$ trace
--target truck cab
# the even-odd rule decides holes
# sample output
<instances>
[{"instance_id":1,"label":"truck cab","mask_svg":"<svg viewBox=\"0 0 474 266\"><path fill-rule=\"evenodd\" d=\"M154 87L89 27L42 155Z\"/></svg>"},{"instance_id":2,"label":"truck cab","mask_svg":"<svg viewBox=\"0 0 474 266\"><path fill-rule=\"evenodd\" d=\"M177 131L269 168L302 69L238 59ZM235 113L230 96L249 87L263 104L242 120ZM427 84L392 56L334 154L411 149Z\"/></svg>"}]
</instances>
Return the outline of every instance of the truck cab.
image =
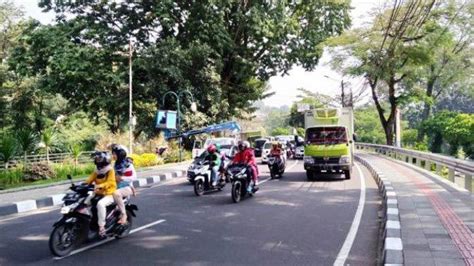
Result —
<instances>
[{"instance_id":1,"label":"truck cab","mask_svg":"<svg viewBox=\"0 0 474 266\"><path fill-rule=\"evenodd\" d=\"M352 109L346 108L340 109L318 109L309 111L305 115L305 135L304 158L304 167L307 173L308 180L312 180L319 175L326 173L328 174L335 173L343 173L346 179L350 179L353 163L353 120Z\"/></svg>"}]
</instances>

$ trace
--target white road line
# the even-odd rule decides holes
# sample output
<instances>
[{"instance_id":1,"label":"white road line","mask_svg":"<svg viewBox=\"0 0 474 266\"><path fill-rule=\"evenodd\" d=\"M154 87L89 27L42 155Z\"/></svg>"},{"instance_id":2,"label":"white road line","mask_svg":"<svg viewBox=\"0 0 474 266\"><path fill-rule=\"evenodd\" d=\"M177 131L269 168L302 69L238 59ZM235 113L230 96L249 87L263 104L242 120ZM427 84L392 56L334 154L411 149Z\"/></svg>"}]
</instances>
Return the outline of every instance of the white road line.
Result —
<instances>
[{"instance_id":1,"label":"white road line","mask_svg":"<svg viewBox=\"0 0 474 266\"><path fill-rule=\"evenodd\" d=\"M358 164L355 164L359 174L361 185L361 190L358 207L351 226L350 230L340 251L339 252L337 257L334 263L334 266L343 266L349 254L355 239L361 220L365 203L366 193L366 189L365 178Z\"/></svg>"},{"instance_id":2,"label":"white road line","mask_svg":"<svg viewBox=\"0 0 474 266\"><path fill-rule=\"evenodd\" d=\"M107 239L95 243L73 251L68 255L63 257L55 257L52 259L56 260L60 260L74 255L85 251L93 248L107 243L111 241L115 240L115 238L107 238ZM167 221L162 219L157 221L156 221L143 226L137 228L130 231L130 235L145 229L164 222Z\"/></svg>"},{"instance_id":3,"label":"white road line","mask_svg":"<svg viewBox=\"0 0 474 266\"><path fill-rule=\"evenodd\" d=\"M296 166L297 165L299 161L296 160L294 164L293 164L284 170L286 171L290 170ZM259 184L262 184L266 182L271 180L271 178L272 177L268 178L259 182Z\"/></svg>"}]
</instances>

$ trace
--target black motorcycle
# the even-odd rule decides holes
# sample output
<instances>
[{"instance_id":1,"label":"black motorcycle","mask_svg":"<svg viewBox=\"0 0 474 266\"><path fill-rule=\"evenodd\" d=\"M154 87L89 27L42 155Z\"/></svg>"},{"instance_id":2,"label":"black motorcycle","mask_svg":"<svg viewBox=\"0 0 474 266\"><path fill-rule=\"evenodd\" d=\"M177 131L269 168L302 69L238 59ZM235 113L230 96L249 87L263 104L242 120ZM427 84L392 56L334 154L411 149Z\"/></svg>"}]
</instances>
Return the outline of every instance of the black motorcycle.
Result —
<instances>
[{"instance_id":1,"label":"black motorcycle","mask_svg":"<svg viewBox=\"0 0 474 266\"><path fill-rule=\"evenodd\" d=\"M252 196L256 193L258 189L251 187L251 176L248 172L246 165L242 165L229 165L227 172L229 176L232 183L232 187L231 194L233 202L236 203L240 202L241 199L247 195Z\"/></svg>"},{"instance_id":2,"label":"black motorcycle","mask_svg":"<svg viewBox=\"0 0 474 266\"><path fill-rule=\"evenodd\" d=\"M53 255L61 257L66 256L72 252L77 247L84 243L104 239L98 234L99 228L97 222L97 214L96 203L100 200L100 196L93 197L91 207L84 203L89 194L93 191L94 186L85 184L75 185L72 181L71 176L68 176L72 184L70 188L73 191L66 194L63 199L64 203L61 209L62 218L54 224L49 240L49 247ZM106 228L106 237L123 238L129 234L132 226L132 217L136 217L135 213L138 209L136 205L130 204L128 199L124 199L127 213L127 224L118 224L121 213L115 203L108 206L107 209L105 230Z\"/></svg>"},{"instance_id":3,"label":"black motorcycle","mask_svg":"<svg viewBox=\"0 0 474 266\"><path fill-rule=\"evenodd\" d=\"M277 156L269 156L268 159L268 166L270 171L271 179L275 179L277 177L281 178L285 170L286 165L285 164L284 160L281 157Z\"/></svg>"}]
</instances>

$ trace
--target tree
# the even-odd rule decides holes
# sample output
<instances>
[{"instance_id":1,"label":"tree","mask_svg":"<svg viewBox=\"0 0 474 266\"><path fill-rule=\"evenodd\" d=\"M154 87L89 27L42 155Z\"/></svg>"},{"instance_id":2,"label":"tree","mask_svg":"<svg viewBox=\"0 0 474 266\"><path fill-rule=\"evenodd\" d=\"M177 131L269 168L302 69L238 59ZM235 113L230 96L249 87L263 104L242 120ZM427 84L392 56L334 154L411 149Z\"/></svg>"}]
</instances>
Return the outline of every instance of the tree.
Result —
<instances>
[{"instance_id":1,"label":"tree","mask_svg":"<svg viewBox=\"0 0 474 266\"><path fill-rule=\"evenodd\" d=\"M447 121L448 123L444 131L444 136L446 140L451 146L450 153L452 155L457 155L459 147L462 147L466 157L470 157L474 156L474 114L458 114Z\"/></svg>"},{"instance_id":2,"label":"tree","mask_svg":"<svg viewBox=\"0 0 474 266\"><path fill-rule=\"evenodd\" d=\"M74 160L74 165L77 166L79 158L83 152L84 150L83 145L80 143L74 143L69 146L69 151L71 154Z\"/></svg>"},{"instance_id":3,"label":"tree","mask_svg":"<svg viewBox=\"0 0 474 266\"><path fill-rule=\"evenodd\" d=\"M5 168L8 169L10 160L16 155L17 149L17 143L16 139L12 136L10 136L4 135L0 141L0 157L5 164Z\"/></svg>"},{"instance_id":4,"label":"tree","mask_svg":"<svg viewBox=\"0 0 474 266\"><path fill-rule=\"evenodd\" d=\"M446 129L450 123L451 119L453 119L457 114L453 112L444 111L438 113L431 118L423 122L422 126L428 137L428 143L430 151L436 153L442 153L442 146L444 141L444 137L446 133Z\"/></svg>"},{"instance_id":5,"label":"tree","mask_svg":"<svg viewBox=\"0 0 474 266\"><path fill-rule=\"evenodd\" d=\"M49 154L52 147L55 144L56 140L56 134L53 128L47 128L42 132L41 139L45 149L46 153L46 159L48 164L50 162L49 158Z\"/></svg>"},{"instance_id":6,"label":"tree","mask_svg":"<svg viewBox=\"0 0 474 266\"><path fill-rule=\"evenodd\" d=\"M349 25L349 1L217 1L209 0L193 2L187 1L135 1L131 2L101 1L74 2L42 0L39 5L46 11L53 10L57 13L57 24L38 32L31 45L27 45L20 54L28 54L17 58L27 59L39 54L37 62L47 58L47 67L43 65L37 73L44 73L44 84L52 90L71 100L70 104L90 113L95 112L106 117L113 130L122 127L127 118L124 108L127 84L128 54L128 44L131 39L135 48L133 52L134 64L134 107L137 111L138 120L151 125L152 112L158 107L164 109L176 109L175 103L171 101L160 107L161 98L165 92L191 89L199 103L199 111L209 117L209 121L218 121L231 117L239 117L243 110L251 113L253 102L266 96L266 82L270 77L280 73L285 73L294 65L301 65L309 71L315 67L323 50L316 45L328 38L341 32ZM137 133L151 130L139 124ZM54 43L60 43L62 47L54 47Z\"/></svg>"},{"instance_id":7,"label":"tree","mask_svg":"<svg viewBox=\"0 0 474 266\"><path fill-rule=\"evenodd\" d=\"M273 129L272 133L271 131L272 136L286 135L290 135L290 130L289 128L285 128L280 127Z\"/></svg>"},{"instance_id":8,"label":"tree","mask_svg":"<svg viewBox=\"0 0 474 266\"><path fill-rule=\"evenodd\" d=\"M36 134L32 131L28 129L23 129L17 133L17 139L18 145L22 152L23 152L24 158L24 163L26 166L27 160L27 154L35 149L37 143L37 139Z\"/></svg>"},{"instance_id":9,"label":"tree","mask_svg":"<svg viewBox=\"0 0 474 266\"><path fill-rule=\"evenodd\" d=\"M354 126L354 130L357 135L357 141L360 142L379 144L384 143L385 135L384 137L383 129L380 123L377 112L375 107L371 105L367 105L354 110L354 119L355 121Z\"/></svg>"},{"instance_id":10,"label":"tree","mask_svg":"<svg viewBox=\"0 0 474 266\"><path fill-rule=\"evenodd\" d=\"M292 105L290 110L289 125L295 127L304 127L304 112L298 112L298 104L307 104L310 109L320 108L327 107L334 100L330 97L319 93L312 92L303 88L296 89L301 93L298 97L300 99Z\"/></svg>"},{"instance_id":11,"label":"tree","mask_svg":"<svg viewBox=\"0 0 474 266\"><path fill-rule=\"evenodd\" d=\"M415 69L427 62L430 53L420 42L430 31L428 20L434 7L434 1L423 1L419 0L404 2L395 0L393 8L384 10L376 16L371 28L355 30L340 38L335 38L327 43L331 46L343 47L338 52L337 57L332 66L348 74L358 76L364 76L370 86L372 98L385 134L386 144L393 145L394 140L395 114L398 107L409 102L418 95L417 88L413 86L413 74ZM347 60L352 60L352 64Z\"/></svg>"}]
</instances>

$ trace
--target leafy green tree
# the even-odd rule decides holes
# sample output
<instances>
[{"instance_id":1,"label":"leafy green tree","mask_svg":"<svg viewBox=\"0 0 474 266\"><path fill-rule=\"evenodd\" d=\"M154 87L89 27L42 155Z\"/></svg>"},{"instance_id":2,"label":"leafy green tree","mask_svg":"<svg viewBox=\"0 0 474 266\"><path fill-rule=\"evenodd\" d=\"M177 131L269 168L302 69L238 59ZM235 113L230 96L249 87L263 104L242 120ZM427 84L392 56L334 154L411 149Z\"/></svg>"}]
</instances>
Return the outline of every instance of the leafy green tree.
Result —
<instances>
[{"instance_id":1,"label":"leafy green tree","mask_svg":"<svg viewBox=\"0 0 474 266\"><path fill-rule=\"evenodd\" d=\"M442 153L442 146L444 141L444 137L446 133L446 129L452 120L457 114L453 112L444 111L436 114L431 118L423 122L423 127L428 137L428 144L430 152L438 153Z\"/></svg>"},{"instance_id":2,"label":"leafy green tree","mask_svg":"<svg viewBox=\"0 0 474 266\"><path fill-rule=\"evenodd\" d=\"M131 39L134 45L134 105L139 123L136 134L153 130L143 125L152 125L153 111L158 107L164 109L176 109L175 101L167 101L163 107L160 103L165 92L190 89L198 100L199 111L209 117L208 121L219 121L232 117L239 117L243 110L253 112L252 103L266 96L266 82L270 77L280 73L285 73L294 65L301 65L308 70L314 69L323 50L316 45L328 38L343 31L349 24L349 1L306 1L298 2L276 1L216 1L210 0L194 2L184 1L137 1L133 2L99 1L74 2L42 0L39 5L46 11L53 10L58 15L57 25L30 31L24 38L32 40L19 49L13 67L21 66L22 62L36 70L29 74L40 75L50 92L59 93L71 101L70 105L106 118L112 131L120 130L127 120L126 110L128 55L128 44ZM185 104L182 112L187 113ZM34 64L28 63L32 57Z\"/></svg>"},{"instance_id":3,"label":"leafy green tree","mask_svg":"<svg viewBox=\"0 0 474 266\"><path fill-rule=\"evenodd\" d=\"M320 108L327 107L331 103L332 99L331 97L318 93L312 92L303 88L299 88L296 90L300 93L298 96L299 100L292 105L290 110L289 125L296 127L304 127L304 112L298 112L298 104L307 104L310 109Z\"/></svg>"},{"instance_id":4,"label":"leafy green tree","mask_svg":"<svg viewBox=\"0 0 474 266\"><path fill-rule=\"evenodd\" d=\"M56 142L56 133L53 128L46 128L42 133L41 137L42 143L44 146L46 154L46 159L48 164L50 161L49 156L51 149Z\"/></svg>"},{"instance_id":5,"label":"leafy green tree","mask_svg":"<svg viewBox=\"0 0 474 266\"><path fill-rule=\"evenodd\" d=\"M362 142L369 143L380 144L384 143L385 135L384 137L383 129L380 123L377 112L374 106L369 105L355 109L354 114L354 130L357 135L357 142Z\"/></svg>"},{"instance_id":6,"label":"leafy green tree","mask_svg":"<svg viewBox=\"0 0 474 266\"><path fill-rule=\"evenodd\" d=\"M412 100L420 94L413 85L413 74L415 69L427 62L429 55L429 50L424 48L419 40L423 39L430 30L428 21L434 6L434 1L423 1L395 2L393 8L385 10L377 14L370 29L359 29L347 32L344 36L327 41L329 46L338 47L332 66L345 74L365 77L370 88L372 97L384 132L386 144L393 145L394 141L395 115L397 109Z\"/></svg>"},{"instance_id":7,"label":"leafy green tree","mask_svg":"<svg viewBox=\"0 0 474 266\"><path fill-rule=\"evenodd\" d=\"M80 143L74 143L69 146L69 151L71 154L74 160L74 165L77 166L79 158L84 151L84 146Z\"/></svg>"},{"instance_id":8,"label":"leafy green tree","mask_svg":"<svg viewBox=\"0 0 474 266\"><path fill-rule=\"evenodd\" d=\"M443 134L446 140L450 145L450 155L457 155L459 147L462 147L464 152L467 157L472 157L474 154L474 114L458 114L455 116L450 118L446 127Z\"/></svg>"},{"instance_id":9,"label":"leafy green tree","mask_svg":"<svg viewBox=\"0 0 474 266\"><path fill-rule=\"evenodd\" d=\"M17 133L17 142L20 149L23 154L24 158L24 162L25 166L27 162L27 154L35 149L35 148L37 144L37 137L35 133L32 130L28 129L24 129L18 132Z\"/></svg>"},{"instance_id":10,"label":"leafy green tree","mask_svg":"<svg viewBox=\"0 0 474 266\"><path fill-rule=\"evenodd\" d=\"M280 127L273 129L272 133L271 131L272 136L285 135L290 135L290 130L289 128L285 128Z\"/></svg>"},{"instance_id":11,"label":"leafy green tree","mask_svg":"<svg viewBox=\"0 0 474 266\"><path fill-rule=\"evenodd\" d=\"M0 141L0 157L5 164L5 168L8 169L10 160L16 155L17 149L17 143L16 139L12 136L4 135Z\"/></svg>"}]
</instances>

